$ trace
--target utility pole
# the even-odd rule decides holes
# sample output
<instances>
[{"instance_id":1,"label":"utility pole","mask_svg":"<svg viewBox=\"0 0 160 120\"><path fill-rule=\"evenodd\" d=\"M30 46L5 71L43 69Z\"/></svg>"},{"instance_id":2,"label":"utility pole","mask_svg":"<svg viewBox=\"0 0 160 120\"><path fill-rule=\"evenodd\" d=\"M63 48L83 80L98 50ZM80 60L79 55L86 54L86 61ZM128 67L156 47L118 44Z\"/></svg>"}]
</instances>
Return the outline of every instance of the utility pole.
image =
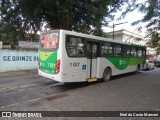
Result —
<instances>
[{"instance_id":1,"label":"utility pole","mask_svg":"<svg viewBox=\"0 0 160 120\"><path fill-rule=\"evenodd\" d=\"M129 22L125 22L114 24L114 21L113 23L113 27L112 25L113 29L113 41L114 39L114 27L117 25L128 23Z\"/></svg>"}]
</instances>

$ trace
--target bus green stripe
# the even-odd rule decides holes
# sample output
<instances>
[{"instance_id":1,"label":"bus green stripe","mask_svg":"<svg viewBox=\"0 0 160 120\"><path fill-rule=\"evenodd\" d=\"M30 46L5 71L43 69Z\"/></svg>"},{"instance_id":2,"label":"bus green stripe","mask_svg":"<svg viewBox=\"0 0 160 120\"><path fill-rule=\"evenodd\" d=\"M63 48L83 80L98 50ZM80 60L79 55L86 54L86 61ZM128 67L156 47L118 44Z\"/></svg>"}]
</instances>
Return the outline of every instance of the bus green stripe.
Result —
<instances>
[{"instance_id":1,"label":"bus green stripe","mask_svg":"<svg viewBox=\"0 0 160 120\"><path fill-rule=\"evenodd\" d=\"M110 57L111 58L105 58L108 60L114 65L117 69L122 70L126 69L129 65L133 65L142 64L144 60L142 59L144 58L124 58L118 57L114 58Z\"/></svg>"}]
</instances>

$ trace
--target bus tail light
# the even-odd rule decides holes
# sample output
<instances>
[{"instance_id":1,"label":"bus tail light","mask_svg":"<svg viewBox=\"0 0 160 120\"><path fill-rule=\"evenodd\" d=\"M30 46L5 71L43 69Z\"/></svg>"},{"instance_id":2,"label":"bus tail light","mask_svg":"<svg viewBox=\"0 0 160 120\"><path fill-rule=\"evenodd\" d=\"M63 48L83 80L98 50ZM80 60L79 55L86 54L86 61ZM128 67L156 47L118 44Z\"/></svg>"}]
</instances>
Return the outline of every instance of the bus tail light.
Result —
<instances>
[{"instance_id":1,"label":"bus tail light","mask_svg":"<svg viewBox=\"0 0 160 120\"><path fill-rule=\"evenodd\" d=\"M55 74L58 74L60 71L60 60L59 58L56 62L56 70Z\"/></svg>"}]
</instances>

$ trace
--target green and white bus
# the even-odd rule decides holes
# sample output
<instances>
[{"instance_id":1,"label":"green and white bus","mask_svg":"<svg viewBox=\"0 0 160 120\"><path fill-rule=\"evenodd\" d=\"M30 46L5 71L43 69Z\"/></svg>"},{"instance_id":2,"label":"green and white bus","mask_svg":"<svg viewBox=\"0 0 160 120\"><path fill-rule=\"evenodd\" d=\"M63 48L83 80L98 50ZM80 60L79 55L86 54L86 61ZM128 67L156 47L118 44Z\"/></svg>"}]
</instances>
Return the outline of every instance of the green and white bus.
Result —
<instances>
[{"instance_id":1,"label":"green and white bus","mask_svg":"<svg viewBox=\"0 0 160 120\"><path fill-rule=\"evenodd\" d=\"M39 53L38 70L39 75L52 79L59 82L74 82L89 81L87 82L96 81L101 78L105 81L110 80L111 76L132 72L137 72L142 68L145 63L146 59L146 48L143 46L137 46L125 43L118 41L96 36L79 33L71 31L63 30L51 30L41 34L40 41Z\"/></svg>"}]
</instances>

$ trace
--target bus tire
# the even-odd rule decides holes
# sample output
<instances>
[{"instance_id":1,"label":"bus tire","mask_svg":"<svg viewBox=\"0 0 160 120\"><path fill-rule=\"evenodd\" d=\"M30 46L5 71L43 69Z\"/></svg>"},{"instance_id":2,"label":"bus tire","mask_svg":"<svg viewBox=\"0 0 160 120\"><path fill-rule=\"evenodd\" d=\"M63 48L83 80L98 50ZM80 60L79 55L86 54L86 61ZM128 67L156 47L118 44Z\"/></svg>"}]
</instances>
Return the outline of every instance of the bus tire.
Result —
<instances>
[{"instance_id":1,"label":"bus tire","mask_svg":"<svg viewBox=\"0 0 160 120\"><path fill-rule=\"evenodd\" d=\"M137 67L135 73L139 73L140 69L140 65L137 65Z\"/></svg>"},{"instance_id":2,"label":"bus tire","mask_svg":"<svg viewBox=\"0 0 160 120\"><path fill-rule=\"evenodd\" d=\"M107 67L104 71L103 76L103 81L109 81L112 75L111 69Z\"/></svg>"}]
</instances>

